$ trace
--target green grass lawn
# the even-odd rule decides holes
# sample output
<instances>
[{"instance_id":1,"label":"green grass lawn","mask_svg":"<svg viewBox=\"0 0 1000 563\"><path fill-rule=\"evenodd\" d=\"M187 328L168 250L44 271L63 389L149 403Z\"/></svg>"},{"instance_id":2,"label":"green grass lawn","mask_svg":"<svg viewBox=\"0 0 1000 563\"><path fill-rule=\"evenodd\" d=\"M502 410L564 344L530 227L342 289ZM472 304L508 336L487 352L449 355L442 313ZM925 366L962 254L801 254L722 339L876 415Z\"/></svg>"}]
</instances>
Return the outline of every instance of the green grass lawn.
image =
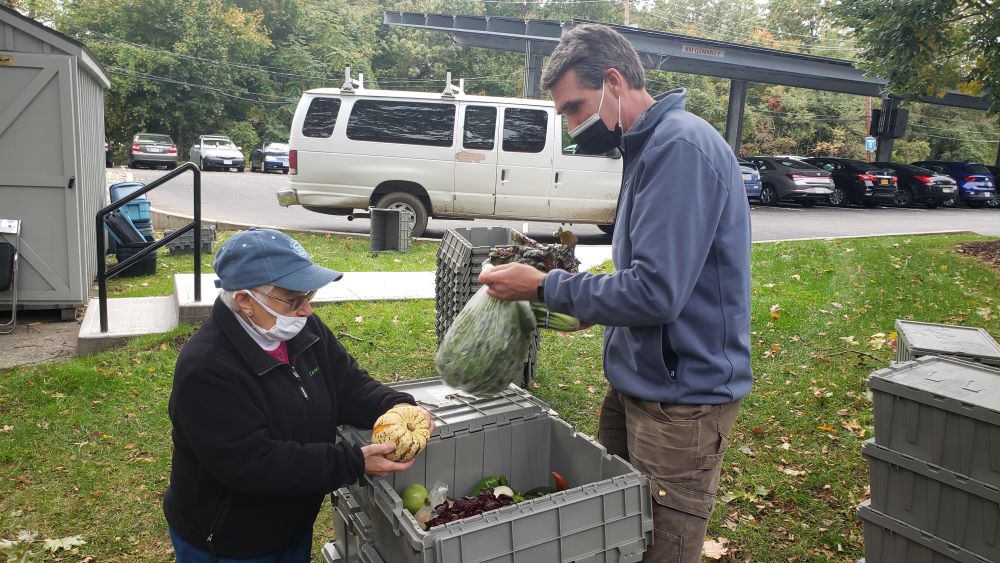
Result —
<instances>
[{"instance_id":1,"label":"green grass lawn","mask_svg":"<svg viewBox=\"0 0 1000 563\"><path fill-rule=\"evenodd\" d=\"M349 237L304 233L288 233L306 248L314 262L343 272L381 271L387 272L400 271L434 271L438 243L425 241L412 241L410 251L406 253L385 253L373 254L369 251L370 243L368 237ZM157 257L157 273L153 275L130 277L117 276L108 281L108 292L110 297L139 297L171 295L174 288L173 284L174 274L193 272L193 254L171 255L165 247L159 250ZM201 255L202 273L212 273L215 253ZM221 231L215 244L216 249L234 233ZM117 263L115 256L108 256L107 263L110 267Z\"/></svg>"},{"instance_id":2,"label":"green grass lawn","mask_svg":"<svg viewBox=\"0 0 1000 563\"><path fill-rule=\"evenodd\" d=\"M708 534L725 539L735 561L853 561L862 556L862 531L853 510L867 495L867 466L859 451L864 440L872 436L871 403L864 382L868 374L892 361L893 322L897 318L981 326L1000 337L1000 285L996 272L952 250L957 243L978 237L959 235L777 243L753 246L753 343L754 389L744 401L726 456L719 501ZM102 562L169 561L172 557L160 506L169 471L170 443L166 407L177 350L194 329L185 326L163 337L138 339L127 348L63 363L0 371L0 538L12 538L21 530L31 530L48 539L80 535L87 543L60 560L77 561L89 555ZM432 376L435 347L433 302L419 301L403 303L346 303L321 306L316 310L361 364L386 382ZM536 381L531 390L583 433L596 434L597 413L606 384L601 373L601 327L573 334L544 333ZM395 256L403 269L433 269L433 243L408 255L381 255L370 260L350 254L364 244L333 239L302 242L321 262L338 268L393 269ZM315 549L331 534L327 508L317 523ZM118 295L152 288L121 288Z\"/></svg>"}]
</instances>

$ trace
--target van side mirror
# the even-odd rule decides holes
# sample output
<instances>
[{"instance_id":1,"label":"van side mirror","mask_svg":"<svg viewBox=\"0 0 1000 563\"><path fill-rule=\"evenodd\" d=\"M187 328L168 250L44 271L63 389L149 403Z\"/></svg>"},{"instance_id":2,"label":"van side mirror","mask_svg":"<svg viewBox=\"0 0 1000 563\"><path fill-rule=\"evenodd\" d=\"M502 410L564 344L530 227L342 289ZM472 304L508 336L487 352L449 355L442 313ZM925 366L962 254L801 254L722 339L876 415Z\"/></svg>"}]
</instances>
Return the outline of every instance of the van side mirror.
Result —
<instances>
[{"instance_id":1,"label":"van side mirror","mask_svg":"<svg viewBox=\"0 0 1000 563\"><path fill-rule=\"evenodd\" d=\"M604 154L606 157L616 159L622 159L622 154L619 148L615 147L617 148L613 148Z\"/></svg>"}]
</instances>

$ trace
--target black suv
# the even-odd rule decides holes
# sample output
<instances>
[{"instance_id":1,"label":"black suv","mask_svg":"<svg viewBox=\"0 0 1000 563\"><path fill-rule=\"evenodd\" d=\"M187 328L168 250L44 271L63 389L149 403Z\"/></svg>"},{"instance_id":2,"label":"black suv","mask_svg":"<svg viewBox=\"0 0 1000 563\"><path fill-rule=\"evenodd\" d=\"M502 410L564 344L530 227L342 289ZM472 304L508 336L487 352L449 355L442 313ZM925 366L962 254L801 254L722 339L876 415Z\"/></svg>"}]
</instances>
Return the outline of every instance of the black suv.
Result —
<instances>
[{"instance_id":1,"label":"black suv","mask_svg":"<svg viewBox=\"0 0 1000 563\"><path fill-rule=\"evenodd\" d=\"M893 205L897 186L895 177L877 166L859 160L827 157L805 158L805 162L828 171L832 174L835 186L829 202L833 205L842 207L850 203L859 203L867 207L874 207L878 205Z\"/></svg>"}]
</instances>

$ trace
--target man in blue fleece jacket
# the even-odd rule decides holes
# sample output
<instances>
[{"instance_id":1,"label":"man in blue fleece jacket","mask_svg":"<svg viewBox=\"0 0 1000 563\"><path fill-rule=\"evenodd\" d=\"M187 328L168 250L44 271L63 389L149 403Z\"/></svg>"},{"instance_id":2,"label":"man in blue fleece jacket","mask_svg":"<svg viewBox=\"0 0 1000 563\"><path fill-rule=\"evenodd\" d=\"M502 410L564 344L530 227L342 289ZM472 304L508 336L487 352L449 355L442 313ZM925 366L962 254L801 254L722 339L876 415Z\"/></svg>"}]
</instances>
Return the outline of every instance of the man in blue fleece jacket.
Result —
<instances>
[{"instance_id":1,"label":"man in blue fleece jacket","mask_svg":"<svg viewBox=\"0 0 1000 563\"><path fill-rule=\"evenodd\" d=\"M599 439L609 452L625 458L651 479L655 539L643 561L695 563L699 561L705 534L715 500L723 457L741 398L749 393L752 380L750 361L750 214L737 161L730 147L710 124L685 110L686 91L677 89L654 99L646 90L641 62L629 42L609 27L583 23L564 33L541 77L578 146L592 154L620 148L624 156L624 169L612 244L615 273L604 275L553 270L546 275L526 265L512 264L495 267L479 276L494 297L507 300L542 299L550 310L567 313L587 322L605 325L604 372L610 384L600 412Z\"/></svg>"}]
</instances>

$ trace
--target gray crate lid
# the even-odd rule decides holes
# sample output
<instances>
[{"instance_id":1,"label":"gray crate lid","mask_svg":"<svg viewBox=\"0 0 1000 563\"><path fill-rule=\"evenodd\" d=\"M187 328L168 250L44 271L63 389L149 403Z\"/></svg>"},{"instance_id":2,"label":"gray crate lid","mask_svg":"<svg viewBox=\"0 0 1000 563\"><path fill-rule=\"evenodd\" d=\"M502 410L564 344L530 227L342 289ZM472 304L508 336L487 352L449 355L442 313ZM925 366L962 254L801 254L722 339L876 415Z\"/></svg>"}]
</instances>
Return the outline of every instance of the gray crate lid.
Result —
<instances>
[{"instance_id":1,"label":"gray crate lid","mask_svg":"<svg viewBox=\"0 0 1000 563\"><path fill-rule=\"evenodd\" d=\"M512 385L497 395L487 398L479 398L447 386L438 378L425 379L389 384L396 390L411 394L419 404L431 411L435 425L435 435L446 437L457 432L474 431L488 426L509 424L513 420L529 419L541 416L556 416L555 412L545 403L519 387Z\"/></svg>"},{"instance_id":2,"label":"gray crate lid","mask_svg":"<svg viewBox=\"0 0 1000 563\"><path fill-rule=\"evenodd\" d=\"M1000 362L1000 346L987 331L981 328L901 320L896 320L896 329L898 334L904 337L913 351L920 355L946 354L990 359Z\"/></svg>"},{"instance_id":3,"label":"gray crate lid","mask_svg":"<svg viewBox=\"0 0 1000 563\"><path fill-rule=\"evenodd\" d=\"M902 397L1000 426L1000 370L977 364L945 357L925 356L913 361L896 364L889 368L873 372L867 382L870 389Z\"/></svg>"}]
</instances>

